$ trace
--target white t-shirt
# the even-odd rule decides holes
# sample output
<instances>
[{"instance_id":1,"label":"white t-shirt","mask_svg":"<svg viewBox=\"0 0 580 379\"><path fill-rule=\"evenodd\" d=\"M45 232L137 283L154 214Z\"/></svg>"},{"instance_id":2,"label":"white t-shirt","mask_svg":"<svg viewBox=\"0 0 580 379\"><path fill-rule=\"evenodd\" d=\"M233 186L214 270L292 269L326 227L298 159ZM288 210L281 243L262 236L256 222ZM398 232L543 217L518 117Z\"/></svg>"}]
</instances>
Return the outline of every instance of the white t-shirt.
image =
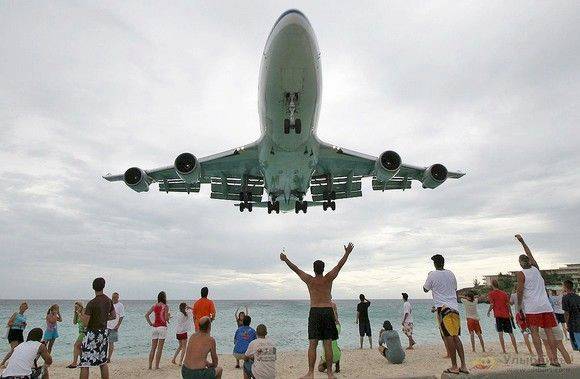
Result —
<instances>
[{"instance_id":1,"label":"white t-shirt","mask_svg":"<svg viewBox=\"0 0 580 379\"><path fill-rule=\"evenodd\" d=\"M125 310L124 305L120 302L116 302L118 303L113 304L115 310L116 316L117 317L113 320L109 320L107 323L107 328L110 329L114 329L117 325L119 321L120 318L125 316Z\"/></svg>"},{"instance_id":2,"label":"white t-shirt","mask_svg":"<svg viewBox=\"0 0 580 379\"><path fill-rule=\"evenodd\" d=\"M16 346L10 358L7 363L7 367L2 374L2 377L19 376L28 376L32 374L32 368L34 364L34 360L37 358L39 349L41 343L36 341L26 341Z\"/></svg>"},{"instance_id":3,"label":"white t-shirt","mask_svg":"<svg viewBox=\"0 0 580 379\"><path fill-rule=\"evenodd\" d=\"M429 272L427 279L423 287L427 290L431 290L434 303L437 308L445 306L458 311L457 294L457 282L454 274L450 270L437 270Z\"/></svg>"},{"instance_id":4,"label":"white t-shirt","mask_svg":"<svg viewBox=\"0 0 580 379\"><path fill-rule=\"evenodd\" d=\"M412 307L409 301L405 301L403 305L403 317L405 317L405 314L408 314L407 318L405 320L406 323L413 323L412 308Z\"/></svg>"},{"instance_id":5,"label":"white t-shirt","mask_svg":"<svg viewBox=\"0 0 580 379\"><path fill-rule=\"evenodd\" d=\"M477 309L478 299L474 297L474 301L470 301L466 299L462 298L461 297L461 302L463 303L466 315L466 318L474 319L479 321L479 317Z\"/></svg>"},{"instance_id":6,"label":"white t-shirt","mask_svg":"<svg viewBox=\"0 0 580 379\"><path fill-rule=\"evenodd\" d=\"M525 277L523 293L523 300L525 304L525 313L528 314L553 313L553 309L545 289L545 283L540 272L536 267L533 266L528 269L523 269L522 271Z\"/></svg>"},{"instance_id":7,"label":"white t-shirt","mask_svg":"<svg viewBox=\"0 0 580 379\"><path fill-rule=\"evenodd\" d=\"M276 369L275 365L276 359L276 348L273 342L267 338L257 338L250 343L245 354L247 356L254 354L254 362L252 366L252 374L257 379L270 379L276 377Z\"/></svg>"},{"instance_id":8,"label":"white t-shirt","mask_svg":"<svg viewBox=\"0 0 580 379\"><path fill-rule=\"evenodd\" d=\"M182 313L181 311L177 312L177 320L176 324L175 329L176 334L182 334L187 332L192 329L193 321L192 312L188 309L186 310L187 316Z\"/></svg>"},{"instance_id":9,"label":"white t-shirt","mask_svg":"<svg viewBox=\"0 0 580 379\"><path fill-rule=\"evenodd\" d=\"M554 312L555 313L560 314L564 314L564 312L562 308L562 295L553 295L549 297L553 306Z\"/></svg>"}]
</instances>

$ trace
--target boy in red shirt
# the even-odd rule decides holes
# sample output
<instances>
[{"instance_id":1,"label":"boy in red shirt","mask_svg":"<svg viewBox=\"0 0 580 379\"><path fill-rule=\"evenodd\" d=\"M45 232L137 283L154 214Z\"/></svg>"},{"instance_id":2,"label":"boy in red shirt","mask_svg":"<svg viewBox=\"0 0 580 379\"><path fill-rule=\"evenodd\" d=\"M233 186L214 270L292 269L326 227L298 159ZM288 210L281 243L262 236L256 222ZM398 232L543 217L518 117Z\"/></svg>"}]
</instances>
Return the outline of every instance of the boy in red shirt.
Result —
<instances>
[{"instance_id":1,"label":"boy in red shirt","mask_svg":"<svg viewBox=\"0 0 580 379\"><path fill-rule=\"evenodd\" d=\"M492 283L492 289L488 294L488 298L490 305L487 314L488 318L492 309L493 309L496 325L496 330L498 333L501 347L504 354L506 354L506 351L503 333L507 333L509 334L516 354L518 354L517 343L513 333L512 322L512 316L510 304L510 298L508 294L500 289L497 280L493 278Z\"/></svg>"}]
</instances>

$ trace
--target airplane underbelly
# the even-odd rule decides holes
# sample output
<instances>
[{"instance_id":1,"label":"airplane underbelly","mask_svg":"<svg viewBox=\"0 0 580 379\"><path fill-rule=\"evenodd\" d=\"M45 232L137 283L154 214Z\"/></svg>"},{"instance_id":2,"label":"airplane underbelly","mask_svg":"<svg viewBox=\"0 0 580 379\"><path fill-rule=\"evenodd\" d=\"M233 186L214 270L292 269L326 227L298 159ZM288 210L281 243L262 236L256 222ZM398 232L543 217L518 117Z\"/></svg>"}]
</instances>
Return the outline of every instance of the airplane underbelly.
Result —
<instances>
[{"instance_id":1,"label":"airplane underbelly","mask_svg":"<svg viewBox=\"0 0 580 379\"><path fill-rule=\"evenodd\" d=\"M284 150L292 151L307 143L315 130L318 117L318 109L320 97L320 81L317 51L313 49L308 34L297 26L290 26L280 32L272 43L268 52L263 91L264 103L262 118L266 121L267 130L265 132L271 139L273 144ZM299 129L294 126L299 123Z\"/></svg>"}]
</instances>

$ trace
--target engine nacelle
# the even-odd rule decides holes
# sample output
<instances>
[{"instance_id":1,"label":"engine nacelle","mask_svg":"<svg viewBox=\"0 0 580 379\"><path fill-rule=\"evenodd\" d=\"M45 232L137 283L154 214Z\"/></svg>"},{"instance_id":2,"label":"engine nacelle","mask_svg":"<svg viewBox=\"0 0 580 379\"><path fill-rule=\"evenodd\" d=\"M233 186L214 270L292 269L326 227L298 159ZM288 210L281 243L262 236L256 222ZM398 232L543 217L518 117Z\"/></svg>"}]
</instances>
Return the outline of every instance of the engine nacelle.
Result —
<instances>
[{"instance_id":1,"label":"engine nacelle","mask_svg":"<svg viewBox=\"0 0 580 379\"><path fill-rule=\"evenodd\" d=\"M187 183L190 184L198 183L200 181L201 171L200 165L198 161L194 155L190 153L182 153L175 159L174 166L177 173L180 178Z\"/></svg>"},{"instance_id":2,"label":"engine nacelle","mask_svg":"<svg viewBox=\"0 0 580 379\"><path fill-rule=\"evenodd\" d=\"M149 189L149 181L146 173L141 169L137 167L134 167L127 169L123 176L124 181L127 186L137 192L147 192Z\"/></svg>"},{"instance_id":3,"label":"engine nacelle","mask_svg":"<svg viewBox=\"0 0 580 379\"><path fill-rule=\"evenodd\" d=\"M447 179L448 171L444 165L440 164L434 164L428 168L425 172L422 180L423 188L433 189L437 187L443 183Z\"/></svg>"},{"instance_id":4,"label":"engine nacelle","mask_svg":"<svg viewBox=\"0 0 580 379\"><path fill-rule=\"evenodd\" d=\"M400 155L393 151L384 151L379 157L375 165L375 170L377 179L383 182L387 182L392 178L398 173L401 166L402 161Z\"/></svg>"}]
</instances>

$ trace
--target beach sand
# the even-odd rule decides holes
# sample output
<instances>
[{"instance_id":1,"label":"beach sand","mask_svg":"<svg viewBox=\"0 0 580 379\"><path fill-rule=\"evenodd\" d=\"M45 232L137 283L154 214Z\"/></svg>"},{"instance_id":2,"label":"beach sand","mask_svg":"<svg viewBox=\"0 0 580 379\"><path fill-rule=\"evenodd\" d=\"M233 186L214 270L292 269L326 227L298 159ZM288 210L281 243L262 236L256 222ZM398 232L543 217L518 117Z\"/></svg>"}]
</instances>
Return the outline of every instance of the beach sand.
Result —
<instances>
[{"instance_id":1,"label":"beach sand","mask_svg":"<svg viewBox=\"0 0 580 379\"><path fill-rule=\"evenodd\" d=\"M352 350L343 350L341 365L341 372L335 376L345 378L389 378L432 375L439 377L444 370L450 366L449 359L443 359L443 345L425 346L417 346L414 351L408 352L405 361L399 365L391 365L380 355L376 349ZM498 344L490 343L488 354L467 352L467 361L469 369L475 372L486 372L526 368L531 362L527 353L502 355ZM160 370L147 370L147 357L140 358L120 359L113 362L110 366L111 378L149 378L153 379L170 378L181 378L179 367L172 365L168 357L163 358ZM307 369L306 351L300 352L279 352L277 362L277 372L279 378L297 378L306 373ZM235 361L231 355L220 355L219 360L224 372L223 378L243 378L241 369L234 369ZM60 379L77 378L79 373L78 369L65 369L66 363L55 363L50 369L51 377ZM573 360L573 365L578 365L580 361L580 353L569 350ZM98 369L91 369L91 378L100 378ZM323 378L327 376L317 372L316 378ZM525 346L521 345L519 351L525 351Z\"/></svg>"}]
</instances>

